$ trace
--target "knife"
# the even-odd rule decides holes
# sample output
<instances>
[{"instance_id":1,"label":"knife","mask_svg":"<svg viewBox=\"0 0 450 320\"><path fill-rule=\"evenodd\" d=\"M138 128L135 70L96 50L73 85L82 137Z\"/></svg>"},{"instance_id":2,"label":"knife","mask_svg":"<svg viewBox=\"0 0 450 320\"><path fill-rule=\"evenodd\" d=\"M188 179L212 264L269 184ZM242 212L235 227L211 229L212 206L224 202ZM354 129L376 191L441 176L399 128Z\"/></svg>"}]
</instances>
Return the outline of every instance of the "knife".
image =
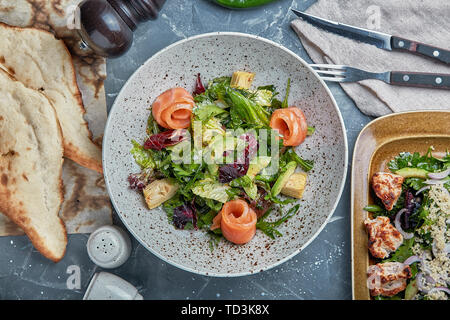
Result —
<instances>
[{"instance_id":1,"label":"knife","mask_svg":"<svg viewBox=\"0 0 450 320\"><path fill-rule=\"evenodd\" d=\"M390 51L404 51L419 54L443 63L450 64L450 51L415 41L372 30L352 26L317 17L307 13L291 9L295 14L311 24L325 30L345 37L373 45L379 48Z\"/></svg>"}]
</instances>

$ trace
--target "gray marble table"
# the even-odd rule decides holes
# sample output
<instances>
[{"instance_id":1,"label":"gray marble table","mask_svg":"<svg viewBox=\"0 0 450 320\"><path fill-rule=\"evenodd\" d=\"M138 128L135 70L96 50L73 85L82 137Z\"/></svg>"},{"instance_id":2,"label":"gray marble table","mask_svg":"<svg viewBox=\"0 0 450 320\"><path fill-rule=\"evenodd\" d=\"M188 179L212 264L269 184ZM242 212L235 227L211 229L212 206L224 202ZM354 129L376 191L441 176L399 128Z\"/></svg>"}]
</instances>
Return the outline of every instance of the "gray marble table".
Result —
<instances>
[{"instance_id":1,"label":"gray marble table","mask_svg":"<svg viewBox=\"0 0 450 320\"><path fill-rule=\"evenodd\" d=\"M250 276L234 278L216 278L198 275L181 270L161 260L148 251L134 239L131 257L126 263L117 269L107 270L123 278L136 286L145 299L351 299L351 250L350 227L350 187L349 178L351 171L349 167L345 189L334 215L318 237L303 251L285 263L273 269ZM135 41L129 52L121 58L109 60L107 64L108 77L105 84L109 109L119 91L132 73L151 56L166 46L186 37L213 31L232 31L250 33L276 41L296 53L307 61L311 61L289 23L294 17L290 8L303 10L313 4L315 0L281 0L265 6L249 10L237 11L219 7L206 0L168 0L157 20L141 24L135 34ZM91 262L86 251L87 235L70 235L66 256L56 265L42 257L32 246L25 236L0 237L0 299L82 299L91 277L102 269ZM359 131L372 119L361 113L338 85L330 84L330 88L337 101L345 122L349 146L349 160L352 155L355 141ZM79 266L81 281L78 287L67 285L71 272L70 266ZM115 223L121 224L120 219L114 214Z\"/></svg>"}]
</instances>

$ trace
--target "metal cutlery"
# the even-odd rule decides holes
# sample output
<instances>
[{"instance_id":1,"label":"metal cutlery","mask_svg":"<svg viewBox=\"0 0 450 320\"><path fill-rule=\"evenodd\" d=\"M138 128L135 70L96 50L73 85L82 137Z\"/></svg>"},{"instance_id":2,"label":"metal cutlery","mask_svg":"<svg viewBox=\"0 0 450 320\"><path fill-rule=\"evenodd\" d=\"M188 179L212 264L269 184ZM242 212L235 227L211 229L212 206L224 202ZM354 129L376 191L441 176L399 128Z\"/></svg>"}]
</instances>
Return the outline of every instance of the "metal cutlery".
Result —
<instances>
[{"instance_id":1,"label":"metal cutlery","mask_svg":"<svg viewBox=\"0 0 450 320\"><path fill-rule=\"evenodd\" d=\"M399 71L390 71L378 73L370 72L352 67L344 65L318 64L309 64L319 75L324 81L343 82L355 82L368 79L376 79L392 85L409 86L413 87L432 88L443 89L450 90L450 74L439 74Z\"/></svg>"},{"instance_id":2,"label":"metal cutlery","mask_svg":"<svg viewBox=\"0 0 450 320\"><path fill-rule=\"evenodd\" d=\"M412 53L419 54L443 63L450 64L450 51L415 41L406 39L377 31L366 29L344 24L325 19L292 9L295 14L311 24L325 30L342 36L373 45L379 48L391 51L404 51Z\"/></svg>"}]
</instances>

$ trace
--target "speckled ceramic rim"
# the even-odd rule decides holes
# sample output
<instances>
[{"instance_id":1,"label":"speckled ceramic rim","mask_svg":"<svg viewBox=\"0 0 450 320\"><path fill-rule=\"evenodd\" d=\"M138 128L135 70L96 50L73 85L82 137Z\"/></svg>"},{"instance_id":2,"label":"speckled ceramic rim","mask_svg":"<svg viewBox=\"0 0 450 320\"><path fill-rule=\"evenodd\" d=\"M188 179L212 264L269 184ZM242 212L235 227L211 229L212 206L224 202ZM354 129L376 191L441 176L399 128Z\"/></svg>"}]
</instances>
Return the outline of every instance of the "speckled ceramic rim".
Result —
<instances>
[{"instance_id":1,"label":"speckled ceramic rim","mask_svg":"<svg viewBox=\"0 0 450 320\"><path fill-rule=\"evenodd\" d=\"M126 82L122 88L125 88L130 81L136 74L140 72L141 68L152 60L174 47L180 44L202 38L215 37L223 35L250 38L267 43L288 53L296 59L309 70L311 71L325 89L332 102L338 116L342 131L345 149L344 168L338 195L332 209L321 226L313 236L301 247L296 251L282 259L261 269L260 272L271 269L289 260L307 247L319 234L324 228L333 214L337 206L342 195L346 179L348 166L348 144L345 126L343 119L334 97L326 84L310 66L305 61L292 51L273 41L250 34L234 32L213 32L194 36L176 42L163 49L151 57L133 73L131 77ZM235 277L251 275L258 273L246 272L228 274L208 273L199 271L176 263L167 259L155 251L141 240L139 236L130 228L122 216L119 213L118 215L129 231L142 245L159 258L181 269L198 274L215 277ZM119 212L113 199L110 189L107 170L104 171L105 184L113 205L116 212ZM105 134L103 138L103 144L108 138L108 130L111 118L108 116L105 128ZM102 159L104 168L106 168L105 152L103 150ZM109 113L116 107L115 101ZM122 89L115 100L118 101L118 97L122 94Z\"/></svg>"}]
</instances>

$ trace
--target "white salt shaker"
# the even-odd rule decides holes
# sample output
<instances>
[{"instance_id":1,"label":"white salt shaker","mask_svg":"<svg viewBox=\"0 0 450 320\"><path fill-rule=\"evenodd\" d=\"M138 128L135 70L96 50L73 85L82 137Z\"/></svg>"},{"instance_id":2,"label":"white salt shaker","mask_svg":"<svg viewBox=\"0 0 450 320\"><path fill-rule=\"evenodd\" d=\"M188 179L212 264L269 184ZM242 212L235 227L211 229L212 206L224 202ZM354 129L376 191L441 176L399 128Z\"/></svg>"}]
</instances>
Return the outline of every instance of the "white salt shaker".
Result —
<instances>
[{"instance_id":1,"label":"white salt shaker","mask_svg":"<svg viewBox=\"0 0 450 320\"><path fill-rule=\"evenodd\" d=\"M103 268L116 268L122 265L129 257L131 253L131 242L127 233L122 229L116 226L102 226L93 232L90 236L87 242L87 249L90 259L97 265Z\"/></svg>"}]
</instances>

